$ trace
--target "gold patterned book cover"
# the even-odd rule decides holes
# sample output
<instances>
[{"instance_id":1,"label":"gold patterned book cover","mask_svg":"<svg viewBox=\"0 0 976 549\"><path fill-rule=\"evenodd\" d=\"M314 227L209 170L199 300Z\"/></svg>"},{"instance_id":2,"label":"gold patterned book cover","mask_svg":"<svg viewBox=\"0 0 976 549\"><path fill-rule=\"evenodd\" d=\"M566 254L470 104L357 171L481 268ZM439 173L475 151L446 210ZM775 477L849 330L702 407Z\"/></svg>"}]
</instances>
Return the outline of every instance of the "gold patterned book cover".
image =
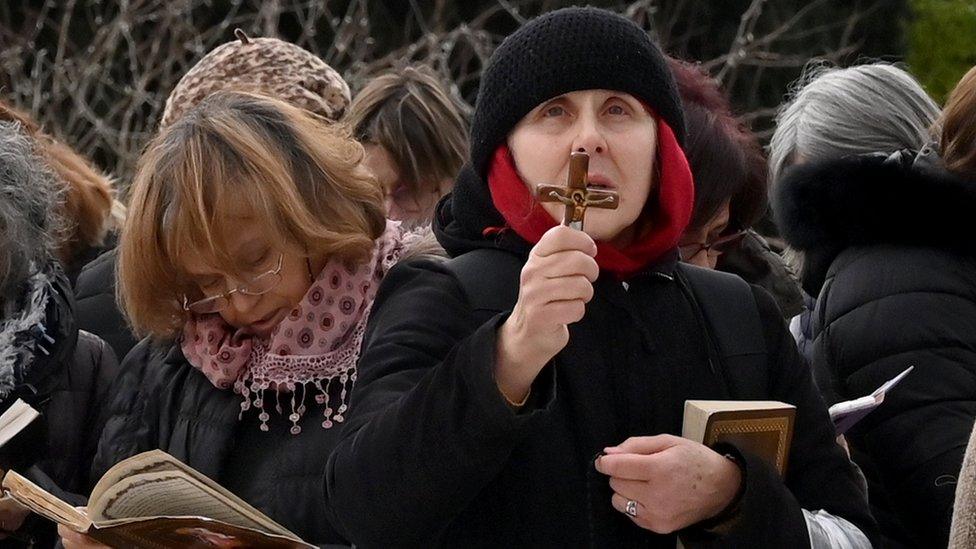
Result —
<instances>
[{"instance_id":1,"label":"gold patterned book cover","mask_svg":"<svg viewBox=\"0 0 976 549\"><path fill-rule=\"evenodd\" d=\"M730 443L740 449L763 459L777 470L781 476L785 475L795 419L795 407L778 401L727 401L687 400L685 404L682 436L702 443L710 447L722 442Z\"/></svg>"}]
</instances>

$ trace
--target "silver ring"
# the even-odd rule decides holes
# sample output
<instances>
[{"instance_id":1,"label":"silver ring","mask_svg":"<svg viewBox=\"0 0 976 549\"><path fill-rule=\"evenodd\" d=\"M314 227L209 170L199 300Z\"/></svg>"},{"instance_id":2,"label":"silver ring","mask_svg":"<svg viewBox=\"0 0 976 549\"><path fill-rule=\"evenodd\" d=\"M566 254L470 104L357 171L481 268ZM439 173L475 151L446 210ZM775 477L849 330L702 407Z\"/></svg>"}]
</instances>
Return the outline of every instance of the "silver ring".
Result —
<instances>
[{"instance_id":1,"label":"silver ring","mask_svg":"<svg viewBox=\"0 0 976 549\"><path fill-rule=\"evenodd\" d=\"M637 507L638 503L634 500L627 500L625 508L625 513L631 517L636 517L638 508Z\"/></svg>"}]
</instances>

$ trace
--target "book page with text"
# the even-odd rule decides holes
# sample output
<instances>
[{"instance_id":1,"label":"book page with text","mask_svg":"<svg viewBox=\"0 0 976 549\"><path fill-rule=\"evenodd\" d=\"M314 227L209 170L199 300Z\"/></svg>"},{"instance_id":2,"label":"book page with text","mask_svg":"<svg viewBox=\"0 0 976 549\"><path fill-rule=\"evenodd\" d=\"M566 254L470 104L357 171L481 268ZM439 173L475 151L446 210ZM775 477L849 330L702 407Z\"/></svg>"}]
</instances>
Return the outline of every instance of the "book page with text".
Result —
<instances>
[{"instance_id":1,"label":"book page with text","mask_svg":"<svg viewBox=\"0 0 976 549\"><path fill-rule=\"evenodd\" d=\"M244 517L262 531L297 538L297 536L249 504L204 475L161 450L151 450L123 460L111 468L96 485L90 498L89 511L94 520L99 521L97 512L105 507L104 500L106 492L127 478L146 473L176 473L194 480L199 488L209 492L211 496ZM160 514L155 513L147 516L155 516Z\"/></svg>"},{"instance_id":2,"label":"book page with text","mask_svg":"<svg viewBox=\"0 0 976 549\"><path fill-rule=\"evenodd\" d=\"M94 522L100 526L107 521L145 517L200 516L243 527L264 530L263 525L234 508L231 503L214 494L206 487L179 471L163 471L140 474L123 479L102 493L99 500L90 502L89 512Z\"/></svg>"}]
</instances>

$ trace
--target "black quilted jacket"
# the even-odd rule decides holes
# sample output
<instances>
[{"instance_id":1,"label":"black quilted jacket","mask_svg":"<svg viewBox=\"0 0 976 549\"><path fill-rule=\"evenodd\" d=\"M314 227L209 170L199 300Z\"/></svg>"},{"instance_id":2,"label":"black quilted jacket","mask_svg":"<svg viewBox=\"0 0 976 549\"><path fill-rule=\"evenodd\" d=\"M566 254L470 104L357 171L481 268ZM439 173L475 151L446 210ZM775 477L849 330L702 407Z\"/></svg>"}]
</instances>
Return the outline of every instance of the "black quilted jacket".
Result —
<instances>
[{"instance_id":1,"label":"black quilted jacket","mask_svg":"<svg viewBox=\"0 0 976 549\"><path fill-rule=\"evenodd\" d=\"M803 284L810 295L819 295L813 317L813 362L818 383L830 402L864 396L912 364L916 368L887 398L885 402L849 433L849 442L868 479L873 510L891 546L946 547L957 475L976 414L976 244L971 217L976 209L976 184L946 174L930 151L919 154L899 153L891 157L869 156L798 167L779 184L774 206L785 238L806 255Z\"/></svg>"}]
</instances>

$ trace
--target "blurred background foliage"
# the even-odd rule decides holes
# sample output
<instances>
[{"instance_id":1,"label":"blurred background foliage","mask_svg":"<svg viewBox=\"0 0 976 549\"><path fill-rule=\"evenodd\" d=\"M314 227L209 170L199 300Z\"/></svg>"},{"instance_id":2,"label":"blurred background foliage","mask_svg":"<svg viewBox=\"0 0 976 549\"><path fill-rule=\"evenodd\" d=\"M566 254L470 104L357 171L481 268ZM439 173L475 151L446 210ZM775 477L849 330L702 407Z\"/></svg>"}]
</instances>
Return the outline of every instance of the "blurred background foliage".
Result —
<instances>
[{"instance_id":1,"label":"blurred background foliage","mask_svg":"<svg viewBox=\"0 0 976 549\"><path fill-rule=\"evenodd\" d=\"M907 23L908 52L906 61L909 69L919 78L929 93L941 103L966 71L976 64L976 0L910 0L912 17Z\"/></svg>"}]
</instances>

